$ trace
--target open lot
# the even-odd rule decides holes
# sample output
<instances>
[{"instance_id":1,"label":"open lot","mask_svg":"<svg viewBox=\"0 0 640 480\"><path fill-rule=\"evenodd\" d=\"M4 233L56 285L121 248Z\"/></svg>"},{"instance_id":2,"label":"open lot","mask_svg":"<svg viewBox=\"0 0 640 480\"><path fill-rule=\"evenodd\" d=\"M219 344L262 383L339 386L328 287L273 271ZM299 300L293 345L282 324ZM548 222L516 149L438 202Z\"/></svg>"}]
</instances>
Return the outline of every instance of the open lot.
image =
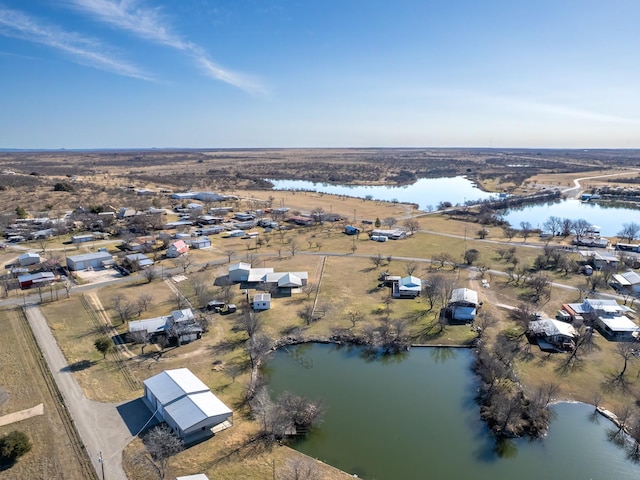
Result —
<instances>
[{"instance_id":1,"label":"open lot","mask_svg":"<svg viewBox=\"0 0 640 480\"><path fill-rule=\"evenodd\" d=\"M2 319L0 323L0 335L6 348L0 349L0 387L2 399L0 403L0 415L6 414L32 407L40 403L44 403L44 415L34 417L12 424L0 427L0 436L16 429L23 431L29 436L34 448L15 465L4 472L0 471L0 477L8 479L31 479L42 480L54 478L77 480L92 478L92 468L66 409L62 407L58 392L21 310L5 309L0 312Z\"/></svg>"}]
</instances>

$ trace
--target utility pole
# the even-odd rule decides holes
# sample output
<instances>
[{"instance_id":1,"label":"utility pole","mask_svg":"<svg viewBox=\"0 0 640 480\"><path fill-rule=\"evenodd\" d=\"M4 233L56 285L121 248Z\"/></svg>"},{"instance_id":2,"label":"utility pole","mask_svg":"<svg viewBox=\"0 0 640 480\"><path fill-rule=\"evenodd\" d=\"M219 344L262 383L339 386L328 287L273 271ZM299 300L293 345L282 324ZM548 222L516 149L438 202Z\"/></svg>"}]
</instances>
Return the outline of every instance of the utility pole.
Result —
<instances>
[{"instance_id":1,"label":"utility pole","mask_svg":"<svg viewBox=\"0 0 640 480\"><path fill-rule=\"evenodd\" d=\"M98 455L98 459L99 463L101 466L102 480L105 480L104 468L104 464L101 450Z\"/></svg>"}]
</instances>

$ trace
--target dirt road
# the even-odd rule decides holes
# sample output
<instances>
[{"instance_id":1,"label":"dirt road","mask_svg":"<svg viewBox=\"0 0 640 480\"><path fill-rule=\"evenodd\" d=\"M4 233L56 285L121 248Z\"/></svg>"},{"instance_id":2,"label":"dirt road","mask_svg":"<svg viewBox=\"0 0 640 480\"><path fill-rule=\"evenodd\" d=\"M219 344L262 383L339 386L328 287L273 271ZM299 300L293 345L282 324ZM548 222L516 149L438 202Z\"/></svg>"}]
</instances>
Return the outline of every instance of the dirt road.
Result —
<instances>
[{"instance_id":1,"label":"dirt road","mask_svg":"<svg viewBox=\"0 0 640 480\"><path fill-rule=\"evenodd\" d=\"M39 307L30 305L25 308L26 315L35 337L58 387L64 398L65 404L71 415L93 465L101 479L102 466L99 461L99 454L103 457L105 477L107 479L123 480L127 478L122 466L122 450L133 438L128 427L117 410L118 404L101 403L88 400L73 376L63 355Z\"/></svg>"}]
</instances>

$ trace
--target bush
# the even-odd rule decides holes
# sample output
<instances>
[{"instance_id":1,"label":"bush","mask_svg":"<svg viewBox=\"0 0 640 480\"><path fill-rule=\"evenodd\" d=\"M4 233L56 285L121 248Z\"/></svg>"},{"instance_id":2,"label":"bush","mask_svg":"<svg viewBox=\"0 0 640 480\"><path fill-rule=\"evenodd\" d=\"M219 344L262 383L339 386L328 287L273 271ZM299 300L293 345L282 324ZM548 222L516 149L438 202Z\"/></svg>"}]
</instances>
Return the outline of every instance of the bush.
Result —
<instances>
[{"instance_id":1,"label":"bush","mask_svg":"<svg viewBox=\"0 0 640 480\"><path fill-rule=\"evenodd\" d=\"M3 461L12 463L27 453L32 449L32 445L27 435L23 432L15 430L0 439L0 457Z\"/></svg>"},{"instance_id":2,"label":"bush","mask_svg":"<svg viewBox=\"0 0 640 480\"><path fill-rule=\"evenodd\" d=\"M61 191L70 192L74 191L74 189L72 185L68 183L64 182L59 182L54 185L53 191Z\"/></svg>"}]
</instances>

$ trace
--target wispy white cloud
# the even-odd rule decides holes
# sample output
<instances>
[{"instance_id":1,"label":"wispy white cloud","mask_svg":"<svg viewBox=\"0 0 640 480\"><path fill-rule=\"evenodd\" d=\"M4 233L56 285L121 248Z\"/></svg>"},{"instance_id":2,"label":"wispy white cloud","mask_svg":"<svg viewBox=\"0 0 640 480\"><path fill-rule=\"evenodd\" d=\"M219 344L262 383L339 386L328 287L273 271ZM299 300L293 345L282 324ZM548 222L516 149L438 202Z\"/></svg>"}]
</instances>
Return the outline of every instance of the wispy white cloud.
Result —
<instances>
[{"instance_id":1,"label":"wispy white cloud","mask_svg":"<svg viewBox=\"0 0 640 480\"><path fill-rule=\"evenodd\" d=\"M223 67L212 61L202 47L185 39L172 31L167 21L159 8L151 8L142 6L138 0L61 0L66 4L79 11L83 12L100 21L118 29L126 31L146 40L178 50L192 57L200 67L204 74L212 78L229 84L251 93L265 93L265 88L258 82L247 76Z\"/></svg>"},{"instance_id":2,"label":"wispy white cloud","mask_svg":"<svg viewBox=\"0 0 640 480\"><path fill-rule=\"evenodd\" d=\"M56 26L48 24L21 12L0 6L0 35L11 37L48 46L63 52L78 63L125 76L139 79L152 80L150 76L135 66L106 53L104 45L93 39L71 32L65 31Z\"/></svg>"}]
</instances>

